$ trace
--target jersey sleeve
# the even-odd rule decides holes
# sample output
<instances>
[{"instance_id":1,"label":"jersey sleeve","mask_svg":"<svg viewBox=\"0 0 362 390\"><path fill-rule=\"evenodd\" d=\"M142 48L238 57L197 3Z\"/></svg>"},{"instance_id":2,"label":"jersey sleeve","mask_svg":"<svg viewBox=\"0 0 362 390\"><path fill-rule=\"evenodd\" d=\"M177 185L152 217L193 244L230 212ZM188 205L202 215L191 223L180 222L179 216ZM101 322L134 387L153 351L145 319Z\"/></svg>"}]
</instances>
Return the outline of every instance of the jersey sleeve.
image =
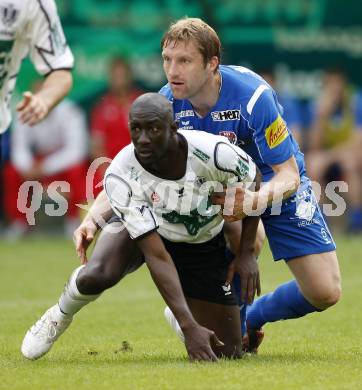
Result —
<instances>
[{"instance_id":1,"label":"jersey sleeve","mask_svg":"<svg viewBox=\"0 0 362 390\"><path fill-rule=\"evenodd\" d=\"M106 173L104 181L104 187L113 210L121 219L131 238L134 239L138 239L158 229L157 219L147 201L143 199L141 188L133 181L133 185L127 180L126 175L118 174L112 172L112 162Z\"/></svg>"},{"instance_id":2,"label":"jersey sleeve","mask_svg":"<svg viewBox=\"0 0 362 390\"><path fill-rule=\"evenodd\" d=\"M256 173L256 166L251 157L239 147L227 142L218 142L215 148L214 159L215 167L217 168L218 176L217 178L222 184L226 185L232 181L246 183L248 188L255 179Z\"/></svg>"},{"instance_id":3,"label":"jersey sleeve","mask_svg":"<svg viewBox=\"0 0 362 390\"><path fill-rule=\"evenodd\" d=\"M266 89L255 102L251 109L249 125L254 131L254 139L264 163L269 165L280 164L289 159L293 154L293 146L289 132L285 122L281 116L278 107L278 103L272 89Z\"/></svg>"},{"instance_id":4,"label":"jersey sleeve","mask_svg":"<svg viewBox=\"0 0 362 390\"><path fill-rule=\"evenodd\" d=\"M168 84L166 84L160 89L158 93L164 96L170 101L174 100L173 99L173 96L170 88Z\"/></svg>"},{"instance_id":5,"label":"jersey sleeve","mask_svg":"<svg viewBox=\"0 0 362 390\"><path fill-rule=\"evenodd\" d=\"M285 121L289 129L299 131L301 130L301 121L298 108L297 103L294 98L288 96L284 96L281 100L281 104L283 108L283 118Z\"/></svg>"},{"instance_id":6,"label":"jersey sleeve","mask_svg":"<svg viewBox=\"0 0 362 390\"><path fill-rule=\"evenodd\" d=\"M34 6L30 11L29 20L30 52L30 57L35 67L40 74L46 74L58 69L69 69L73 68L74 58L66 42L62 27L57 11L56 5L54 0L44 0L41 2L34 2Z\"/></svg>"}]
</instances>

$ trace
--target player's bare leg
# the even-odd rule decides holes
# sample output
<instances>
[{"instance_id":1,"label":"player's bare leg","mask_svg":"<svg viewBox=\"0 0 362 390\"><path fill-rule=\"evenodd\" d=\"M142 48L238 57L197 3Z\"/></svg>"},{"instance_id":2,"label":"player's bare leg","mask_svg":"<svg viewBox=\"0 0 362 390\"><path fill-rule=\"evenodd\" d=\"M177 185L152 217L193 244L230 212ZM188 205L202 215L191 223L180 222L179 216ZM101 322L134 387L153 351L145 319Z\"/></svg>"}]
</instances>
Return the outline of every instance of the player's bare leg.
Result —
<instances>
[{"instance_id":1,"label":"player's bare leg","mask_svg":"<svg viewBox=\"0 0 362 390\"><path fill-rule=\"evenodd\" d=\"M215 347L214 351L217 356L222 356L230 358L239 358L242 356L241 335L241 330L239 308L237 305L233 306L213 303L191 298L187 298L188 305L197 322L208 328L213 330L223 342L225 346L219 347Z\"/></svg>"},{"instance_id":2,"label":"player's bare leg","mask_svg":"<svg viewBox=\"0 0 362 390\"><path fill-rule=\"evenodd\" d=\"M199 324L209 329L214 331L218 338L223 341L224 346L213 346L215 354L219 357L236 358L240 358L242 355L241 331L239 309L238 305L224 305L186 297L190 309L194 317ZM165 310L165 317L173 329L183 342L183 334L174 316L168 307Z\"/></svg>"},{"instance_id":3,"label":"player's bare leg","mask_svg":"<svg viewBox=\"0 0 362 390\"><path fill-rule=\"evenodd\" d=\"M313 312L322 311L335 304L339 301L341 293L341 284L339 266L335 250L327 252L303 256L288 260L287 264L296 279L280 285L274 292L265 295L258 299L247 311L248 326L256 336L261 329L265 323L294 318L298 318ZM260 340L255 337L255 345L251 346L255 353Z\"/></svg>"},{"instance_id":4,"label":"player's bare leg","mask_svg":"<svg viewBox=\"0 0 362 390\"><path fill-rule=\"evenodd\" d=\"M113 230L119 228L119 233L111 233L103 230L95 246L89 262L81 271L77 279L77 286L80 292L88 295L99 294L118 283L125 275L136 270L143 262L143 257L135 242L129 238L127 230L123 228L121 222L114 222L110 224Z\"/></svg>"},{"instance_id":5,"label":"player's bare leg","mask_svg":"<svg viewBox=\"0 0 362 390\"><path fill-rule=\"evenodd\" d=\"M341 295L341 279L337 256L335 251L325 253L315 254L301 257L288 261L287 264L297 281L300 289L305 298L314 306L319 310L324 310L338 302Z\"/></svg>"},{"instance_id":6,"label":"player's bare leg","mask_svg":"<svg viewBox=\"0 0 362 390\"><path fill-rule=\"evenodd\" d=\"M21 350L24 356L29 359L36 359L42 356L48 352L54 343L68 327L72 321L74 315L86 305L98 298L104 290L111 287L119 281L122 277L138 268L142 263L142 259L136 245L129 237L127 231L123 229L116 233L110 233L104 230L101 233L89 262L84 266L79 267L73 272L64 288L58 303L51 308L30 328L26 334L22 344ZM114 228L121 223L115 222L111 224Z\"/></svg>"}]
</instances>

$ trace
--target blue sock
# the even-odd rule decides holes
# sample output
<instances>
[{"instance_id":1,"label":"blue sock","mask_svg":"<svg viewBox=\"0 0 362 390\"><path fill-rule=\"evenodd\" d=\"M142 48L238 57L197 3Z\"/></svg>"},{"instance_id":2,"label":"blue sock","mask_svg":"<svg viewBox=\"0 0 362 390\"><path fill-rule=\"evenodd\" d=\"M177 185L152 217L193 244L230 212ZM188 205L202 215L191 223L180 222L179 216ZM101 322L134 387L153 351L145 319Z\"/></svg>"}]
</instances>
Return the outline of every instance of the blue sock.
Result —
<instances>
[{"instance_id":1,"label":"blue sock","mask_svg":"<svg viewBox=\"0 0 362 390\"><path fill-rule=\"evenodd\" d=\"M319 310L307 301L302 294L295 280L293 280L279 286L274 292L264 295L258 299L252 304L247 307L247 322L249 327L257 329L261 328L265 323L301 317L312 312L318 311Z\"/></svg>"},{"instance_id":2,"label":"blue sock","mask_svg":"<svg viewBox=\"0 0 362 390\"><path fill-rule=\"evenodd\" d=\"M245 335L247 331L246 322L246 317L247 309L248 305L243 303L239 306L240 310L240 314L241 328L241 333L243 337Z\"/></svg>"},{"instance_id":3,"label":"blue sock","mask_svg":"<svg viewBox=\"0 0 362 390\"><path fill-rule=\"evenodd\" d=\"M241 296L240 298L241 291L241 287L240 278L238 274L235 274L233 279L232 281L232 285L233 287L238 300L238 304L240 309L240 313L241 333L243 337L246 333L246 316L247 304L241 301Z\"/></svg>"}]
</instances>

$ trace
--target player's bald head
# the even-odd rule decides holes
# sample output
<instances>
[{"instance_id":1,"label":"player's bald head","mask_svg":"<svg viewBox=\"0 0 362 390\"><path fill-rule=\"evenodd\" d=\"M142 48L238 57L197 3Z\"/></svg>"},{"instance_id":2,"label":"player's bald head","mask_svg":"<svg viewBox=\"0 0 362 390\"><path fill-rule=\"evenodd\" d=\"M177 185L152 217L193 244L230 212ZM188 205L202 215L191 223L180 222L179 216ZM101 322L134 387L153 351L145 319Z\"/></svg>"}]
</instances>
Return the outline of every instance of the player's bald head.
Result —
<instances>
[{"instance_id":1,"label":"player's bald head","mask_svg":"<svg viewBox=\"0 0 362 390\"><path fill-rule=\"evenodd\" d=\"M141 117L145 119L151 119L152 117L156 117L165 119L173 121L173 110L171 102L167 98L162 95L158 93L145 93L136 99L131 106L130 113L130 119L137 117Z\"/></svg>"},{"instance_id":2,"label":"player's bald head","mask_svg":"<svg viewBox=\"0 0 362 390\"><path fill-rule=\"evenodd\" d=\"M161 161L163 157L171 151L174 151L178 149L177 124L173 119L173 115L172 104L163 96L157 93L146 93L137 98L133 103L130 110L129 119L129 126L132 142L134 146L136 155L140 162L146 166Z\"/></svg>"}]
</instances>

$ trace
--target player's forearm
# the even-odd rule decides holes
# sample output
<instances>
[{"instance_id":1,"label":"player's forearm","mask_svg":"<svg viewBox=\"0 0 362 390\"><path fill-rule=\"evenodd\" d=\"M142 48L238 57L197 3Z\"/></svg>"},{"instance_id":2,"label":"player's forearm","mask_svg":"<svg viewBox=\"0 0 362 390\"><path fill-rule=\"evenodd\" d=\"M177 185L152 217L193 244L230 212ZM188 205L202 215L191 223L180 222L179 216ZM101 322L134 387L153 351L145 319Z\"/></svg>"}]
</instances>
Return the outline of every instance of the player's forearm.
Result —
<instances>
[{"instance_id":1,"label":"player's forearm","mask_svg":"<svg viewBox=\"0 0 362 390\"><path fill-rule=\"evenodd\" d=\"M241 259L243 258L245 253L251 253L255 254L256 250L255 249L255 244L258 226L260 218L259 214L256 216L248 216L242 220L242 228L239 235L240 243L238 250L235 254L239 254ZM255 179L254 181L255 185L255 191L260 191L262 182L262 177L261 173L259 169L257 169Z\"/></svg>"},{"instance_id":2,"label":"player's forearm","mask_svg":"<svg viewBox=\"0 0 362 390\"><path fill-rule=\"evenodd\" d=\"M105 222L111 217L112 213L112 209L107 196L104 190L102 190L97 197L85 217L83 223L90 222L102 227L104 221Z\"/></svg>"},{"instance_id":3,"label":"player's forearm","mask_svg":"<svg viewBox=\"0 0 362 390\"><path fill-rule=\"evenodd\" d=\"M262 187L258 193L258 202L269 207L272 205L273 201L280 201L288 198L295 193L300 183L300 179L299 175L290 174L280 172L274 176L271 180Z\"/></svg>"},{"instance_id":4,"label":"player's forearm","mask_svg":"<svg viewBox=\"0 0 362 390\"><path fill-rule=\"evenodd\" d=\"M35 94L42 98L48 109L48 112L61 100L67 95L70 90L72 86L72 75L70 71L66 70L55 70L48 75L45 79L41 89Z\"/></svg>"},{"instance_id":5,"label":"player's forearm","mask_svg":"<svg viewBox=\"0 0 362 390\"><path fill-rule=\"evenodd\" d=\"M294 157L292 157L287 161L278 165L274 165L273 168L275 174L271 180L261 186L260 190L255 193L253 208L256 209L257 204L257 209L261 209L271 206L273 202L279 202L288 198L296 192L300 183L300 176L298 167Z\"/></svg>"},{"instance_id":6,"label":"player's forearm","mask_svg":"<svg viewBox=\"0 0 362 390\"><path fill-rule=\"evenodd\" d=\"M248 216L242 220L242 227L240 239L239 254L242 259L245 252L256 254L256 247L255 247L257 231L260 218L259 216Z\"/></svg>"},{"instance_id":7,"label":"player's forearm","mask_svg":"<svg viewBox=\"0 0 362 390\"><path fill-rule=\"evenodd\" d=\"M175 267L170 256L168 255L155 257L145 255L146 262L152 277L160 293L176 318L182 330L184 331L193 326L195 326L196 322L193 317L189 309L185 298L183 292L179 278Z\"/></svg>"}]
</instances>

